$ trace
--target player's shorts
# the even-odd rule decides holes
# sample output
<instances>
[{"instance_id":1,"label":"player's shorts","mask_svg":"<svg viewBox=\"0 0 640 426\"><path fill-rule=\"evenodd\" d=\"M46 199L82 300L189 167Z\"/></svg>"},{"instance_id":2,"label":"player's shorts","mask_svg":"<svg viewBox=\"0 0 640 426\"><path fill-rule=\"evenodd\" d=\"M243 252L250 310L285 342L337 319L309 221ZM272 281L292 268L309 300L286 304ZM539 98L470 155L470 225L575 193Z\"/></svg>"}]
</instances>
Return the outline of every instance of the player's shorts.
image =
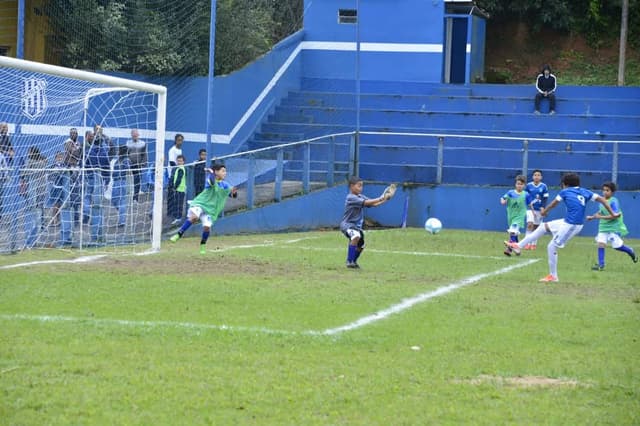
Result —
<instances>
[{"instance_id":1,"label":"player's shorts","mask_svg":"<svg viewBox=\"0 0 640 426\"><path fill-rule=\"evenodd\" d=\"M546 223L550 231L554 235L551 241L557 248L563 248L570 239L579 234L583 227L582 223L581 225L570 224L566 222L562 219L557 219Z\"/></svg>"},{"instance_id":2,"label":"player's shorts","mask_svg":"<svg viewBox=\"0 0 640 426\"><path fill-rule=\"evenodd\" d=\"M542 216L540 211L538 210L527 210L526 215L526 219L527 223L532 223L535 225L540 225L542 222Z\"/></svg>"},{"instance_id":3,"label":"player's shorts","mask_svg":"<svg viewBox=\"0 0 640 426\"><path fill-rule=\"evenodd\" d=\"M596 237L595 240L597 243L604 244L610 243L612 248L616 249L621 247L624 243L621 237L617 233L611 232L606 233L604 232L599 232Z\"/></svg>"},{"instance_id":4,"label":"player's shorts","mask_svg":"<svg viewBox=\"0 0 640 426\"><path fill-rule=\"evenodd\" d=\"M201 206L191 206L188 210L187 217L194 217L198 218L201 223L203 227L211 227L213 223L211 216L204 211Z\"/></svg>"},{"instance_id":5,"label":"player's shorts","mask_svg":"<svg viewBox=\"0 0 640 426\"><path fill-rule=\"evenodd\" d=\"M350 228L345 231L343 231L343 234L350 240L352 240L356 238L359 238L358 247L363 248L365 243L364 232L362 229L357 228L353 227L355 228Z\"/></svg>"}]
</instances>

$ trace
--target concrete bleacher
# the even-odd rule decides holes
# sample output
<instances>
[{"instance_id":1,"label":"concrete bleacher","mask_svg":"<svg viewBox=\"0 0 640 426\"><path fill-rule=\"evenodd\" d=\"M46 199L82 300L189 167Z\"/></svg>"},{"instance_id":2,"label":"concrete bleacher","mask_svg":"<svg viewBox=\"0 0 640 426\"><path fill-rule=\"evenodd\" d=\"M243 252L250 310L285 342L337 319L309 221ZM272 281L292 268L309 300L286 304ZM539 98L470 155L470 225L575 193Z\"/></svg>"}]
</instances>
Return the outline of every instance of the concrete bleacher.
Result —
<instances>
[{"instance_id":1,"label":"concrete bleacher","mask_svg":"<svg viewBox=\"0 0 640 426\"><path fill-rule=\"evenodd\" d=\"M558 87L556 115L533 115L533 99L535 92L533 85L478 85L460 86L413 82L361 81L358 114L355 82L351 80L304 79L300 90L291 92L284 98L249 142L248 148L253 149L330 134L355 131L357 119L361 132L456 134L470 137L445 138L442 183L461 183L487 185L502 185L512 180L523 164L523 143L527 140L527 168L544 168L546 180L555 183L562 172L572 170L582 173L585 186L599 186L601 182L612 177L611 171L614 160L618 167L617 180L622 189L640 189L640 88L596 87ZM362 134L360 141L360 174L365 178L382 164L387 164L391 180L435 183L439 138L408 135ZM348 159L350 136L335 138L335 158ZM325 161L327 150L316 148L311 161ZM300 158L293 156L287 166L289 171L300 170ZM638 143L621 143L614 146L614 141L634 141ZM488 136L488 140L472 138L479 135ZM555 142L534 140L539 139L561 139ZM517 140L505 140L500 137L513 137ZM549 107L543 102L543 111Z\"/></svg>"}]
</instances>

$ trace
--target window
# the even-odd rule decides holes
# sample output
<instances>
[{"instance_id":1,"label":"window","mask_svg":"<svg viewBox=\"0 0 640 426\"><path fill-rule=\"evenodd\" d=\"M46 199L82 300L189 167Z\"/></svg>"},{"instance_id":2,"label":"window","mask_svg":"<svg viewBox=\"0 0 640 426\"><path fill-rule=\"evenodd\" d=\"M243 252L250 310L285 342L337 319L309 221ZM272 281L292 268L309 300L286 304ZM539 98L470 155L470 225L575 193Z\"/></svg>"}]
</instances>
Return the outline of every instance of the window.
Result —
<instances>
[{"instance_id":1,"label":"window","mask_svg":"<svg viewBox=\"0 0 640 426\"><path fill-rule=\"evenodd\" d=\"M338 22L341 24L353 24L357 23L357 10L353 9L339 9Z\"/></svg>"},{"instance_id":2,"label":"window","mask_svg":"<svg viewBox=\"0 0 640 426\"><path fill-rule=\"evenodd\" d=\"M8 56L9 52L9 47L7 46L0 46L0 56Z\"/></svg>"}]
</instances>

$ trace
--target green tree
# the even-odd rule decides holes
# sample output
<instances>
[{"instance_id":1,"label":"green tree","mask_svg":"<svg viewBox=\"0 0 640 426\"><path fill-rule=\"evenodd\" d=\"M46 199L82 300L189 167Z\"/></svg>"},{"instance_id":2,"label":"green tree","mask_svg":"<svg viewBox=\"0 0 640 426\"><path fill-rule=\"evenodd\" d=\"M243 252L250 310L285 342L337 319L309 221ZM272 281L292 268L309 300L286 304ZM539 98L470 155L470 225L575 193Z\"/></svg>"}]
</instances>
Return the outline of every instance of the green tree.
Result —
<instances>
[{"instance_id":1,"label":"green tree","mask_svg":"<svg viewBox=\"0 0 640 426\"><path fill-rule=\"evenodd\" d=\"M274 25L269 0L218 0L216 35L216 55L215 74L226 74L243 66L269 50L273 44L272 31Z\"/></svg>"},{"instance_id":2,"label":"green tree","mask_svg":"<svg viewBox=\"0 0 640 426\"><path fill-rule=\"evenodd\" d=\"M210 0L176 1L172 0L48 0L46 12L49 17L50 44L47 61L74 68L142 73L149 75L206 75L208 71ZM216 74L226 74L243 66L269 50L273 44L301 27L303 0L218 0L216 35Z\"/></svg>"}]
</instances>

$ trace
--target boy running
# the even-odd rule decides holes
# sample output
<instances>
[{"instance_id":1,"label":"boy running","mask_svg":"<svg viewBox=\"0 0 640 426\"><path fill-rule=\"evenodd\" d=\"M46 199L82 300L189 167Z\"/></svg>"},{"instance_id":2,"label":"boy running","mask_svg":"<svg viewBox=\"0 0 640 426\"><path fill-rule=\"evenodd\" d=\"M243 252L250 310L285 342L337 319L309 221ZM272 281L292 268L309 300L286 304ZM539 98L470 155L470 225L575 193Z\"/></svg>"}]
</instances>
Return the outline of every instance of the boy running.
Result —
<instances>
[{"instance_id":1,"label":"boy running","mask_svg":"<svg viewBox=\"0 0 640 426\"><path fill-rule=\"evenodd\" d=\"M560 192L547 208L542 208L541 213L543 217L560 203L564 201L566 206L566 213L564 218L542 223L535 231L518 243L508 241L504 242L505 246L513 251L516 255L520 255L522 248L533 240L537 240L542 235L549 231L553 236L547 247L549 274L540 280L540 282L559 282L557 270L558 249L563 248L569 240L575 236L582 230L585 218L586 205L588 201L600 202L613 217L619 217L620 213L615 213L604 198L580 186L580 177L574 173L568 173L562 177L562 188Z\"/></svg>"},{"instance_id":2,"label":"boy running","mask_svg":"<svg viewBox=\"0 0 640 426\"><path fill-rule=\"evenodd\" d=\"M202 224L203 228L200 246L200 254L206 254L206 243L210 234L210 230L212 225L217 219L220 213L224 208L228 197L237 198L237 188L230 186L225 180L227 172L225 165L219 164L214 164L212 168L207 170L207 175L204 190L193 200L189 203L190 207L187 213L187 219L175 235L170 238L170 241L177 242L188 228L199 220Z\"/></svg>"},{"instance_id":3,"label":"boy running","mask_svg":"<svg viewBox=\"0 0 640 426\"><path fill-rule=\"evenodd\" d=\"M619 218L608 214L606 210L601 206L598 212L593 215L587 216L587 220L600 219L598 233L595 240L598 244L598 263L591 268L594 270L604 271L605 263L605 249L608 241L613 249L626 253L632 259L634 263L638 263L638 256L632 248L625 245L621 237L626 235L628 232L623 220L619 202L614 195L617 188L615 182L605 182L602 186L602 193L612 209L615 213L620 213Z\"/></svg>"},{"instance_id":4,"label":"boy running","mask_svg":"<svg viewBox=\"0 0 640 426\"><path fill-rule=\"evenodd\" d=\"M526 177L523 175L517 175L515 181L515 189L511 189L501 197L500 202L502 205L506 205L508 225L509 241L517 243L520 230L524 228L525 224L525 220L527 213L527 194L524 190L526 182ZM504 252L504 255L511 256L511 250L507 247Z\"/></svg>"}]
</instances>

